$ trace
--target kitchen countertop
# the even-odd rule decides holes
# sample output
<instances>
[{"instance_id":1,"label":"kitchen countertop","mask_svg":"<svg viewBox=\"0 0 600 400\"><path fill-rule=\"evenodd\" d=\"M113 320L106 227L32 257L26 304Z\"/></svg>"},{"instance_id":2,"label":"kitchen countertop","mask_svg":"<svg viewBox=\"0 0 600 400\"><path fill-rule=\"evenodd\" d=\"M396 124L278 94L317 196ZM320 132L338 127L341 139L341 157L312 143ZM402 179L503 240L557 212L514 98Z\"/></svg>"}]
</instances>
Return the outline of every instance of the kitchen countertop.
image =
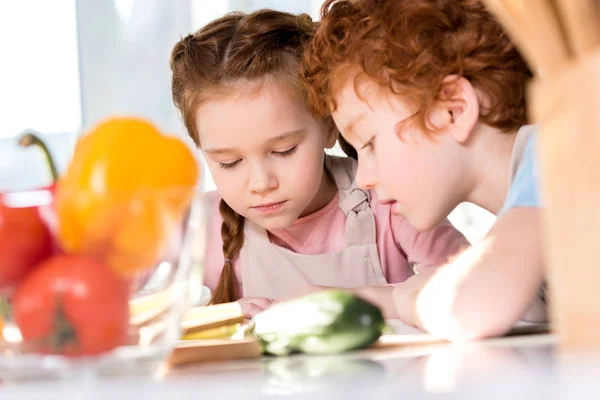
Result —
<instances>
[{"instance_id":1,"label":"kitchen countertop","mask_svg":"<svg viewBox=\"0 0 600 400\"><path fill-rule=\"evenodd\" d=\"M529 399L565 399L600 398L600 356L565 356L557 351L556 337L549 334L501 338L466 344L440 344L372 349L335 356L315 357L300 355L290 357L200 364L168 370L159 379L125 378L98 381L58 382L43 382L0 386L0 399L79 399L132 398L155 399L175 396L179 399L239 398L246 399L277 397L324 399L359 399L363 398L392 399L402 398L419 399L442 393L445 398L476 399L484 398Z\"/></svg>"}]
</instances>

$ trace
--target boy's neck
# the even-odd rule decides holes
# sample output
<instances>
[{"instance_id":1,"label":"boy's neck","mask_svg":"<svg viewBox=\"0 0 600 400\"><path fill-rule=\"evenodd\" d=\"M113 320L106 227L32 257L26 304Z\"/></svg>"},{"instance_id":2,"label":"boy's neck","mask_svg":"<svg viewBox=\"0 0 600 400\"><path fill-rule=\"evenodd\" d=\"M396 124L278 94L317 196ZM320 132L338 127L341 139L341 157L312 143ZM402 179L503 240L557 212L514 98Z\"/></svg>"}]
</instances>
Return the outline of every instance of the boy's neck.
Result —
<instances>
[{"instance_id":1,"label":"boy's neck","mask_svg":"<svg viewBox=\"0 0 600 400\"><path fill-rule=\"evenodd\" d=\"M504 203L509 187L509 174L515 140L517 135L517 130L509 133L481 124L473 134L470 162L473 173L471 177L472 181L472 189L467 200L495 214L500 211Z\"/></svg>"}]
</instances>

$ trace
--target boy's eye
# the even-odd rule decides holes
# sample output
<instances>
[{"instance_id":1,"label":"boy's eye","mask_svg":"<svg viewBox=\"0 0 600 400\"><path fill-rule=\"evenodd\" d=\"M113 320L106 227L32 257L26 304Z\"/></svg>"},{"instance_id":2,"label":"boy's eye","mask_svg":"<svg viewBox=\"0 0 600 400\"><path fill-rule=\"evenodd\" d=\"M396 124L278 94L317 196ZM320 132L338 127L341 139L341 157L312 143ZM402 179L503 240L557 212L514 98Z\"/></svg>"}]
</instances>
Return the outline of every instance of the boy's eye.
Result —
<instances>
[{"instance_id":1,"label":"boy's eye","mask_svg":"<svg viewBox=\"0 0 600 400\"><path fill-rule=\"evenodd\" d=\"M283 157L289 156L295 153L297 149L298 146L296 145L287 150L279 152L273 152L275 155Z\"/></svg>"},{"instance_id":2,"label":"boy's eye","mask_svg":"<svg viewBox=\"0 0 600 400\"><path fill-rule=\"evenodd\" d=\"M374 148L373 147L375 140L376 135L373 135L369 141L363 145L360 149L362 150L368 147L370 148Z\"/></svg>"},{"instance_id":3,"label":"boy's eye","mask_svg":"<svg viewBox=\"0 0 600 400\"><path fill-rule=\"evenodd\" d=\"M220 168L225 169L229 169L234 167L242 160L237 160L230 163L222 163L220 162L218 163Z\"/></svg>"}]
</instances>

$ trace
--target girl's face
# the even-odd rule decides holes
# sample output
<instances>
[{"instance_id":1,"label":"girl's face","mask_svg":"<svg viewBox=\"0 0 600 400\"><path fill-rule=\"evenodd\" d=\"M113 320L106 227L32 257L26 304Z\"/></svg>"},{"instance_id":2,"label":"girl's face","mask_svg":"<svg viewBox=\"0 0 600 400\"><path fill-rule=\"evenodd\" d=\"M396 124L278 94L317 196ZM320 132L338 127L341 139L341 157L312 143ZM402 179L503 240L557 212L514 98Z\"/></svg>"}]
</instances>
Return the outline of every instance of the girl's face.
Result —
<instances>
[{"instance_id":1,"label":"girl's face","mask_svg":"<svg viewBox=\"0 0 600 400\"><path fill-rule=\"evenodd\" d=\"M197 111L195 116L202 150L220 195L234 211L268 230L287 228L298 218L318 210L331 201L331 181L324 172L324 148L333 146L335 138L325 132L325 127L308 112L303 101L274 84L266 84L250 95L236 93L204 103Z\"/></svg>"},{"instance_id":2,"label":"girl's face","mask_svg":"<svg viewBox=\"0 0 600 400\"><path fill-rule=\"evenodd\" d=\"M408 101L381 88L375 83L367 80L359 81L360 97L356 92L353 79L348 79L335 96L336 109L333 113L334 121L347 141L358 150L359 164L356 180L359 186L366 189L375 189L381 202L393 204L393 213L404 215L415 228L421 231L427 231L438 225L465 197L468 190L462 178L465 171L464 153L459 143L455 141L451 135L443 131L433 133L431 138L407 118L414 114L416 110Z\"/></svg>"}]
</instances>

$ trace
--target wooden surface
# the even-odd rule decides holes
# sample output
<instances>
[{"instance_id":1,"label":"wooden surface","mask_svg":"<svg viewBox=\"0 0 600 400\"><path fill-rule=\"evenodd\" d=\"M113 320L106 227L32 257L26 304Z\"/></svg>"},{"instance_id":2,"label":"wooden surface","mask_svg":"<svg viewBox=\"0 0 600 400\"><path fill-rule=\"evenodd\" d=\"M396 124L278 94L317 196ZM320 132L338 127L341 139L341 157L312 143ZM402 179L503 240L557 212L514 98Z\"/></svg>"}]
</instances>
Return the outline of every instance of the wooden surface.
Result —
<instances>
[{"instance_id":1,"label":"wooden surface","mask_svg":"<svg viewBox=\"0 0 600 400\"><path fill-rule=\"evenodd\" d=\"M530 96L533 101L532 114L536 122L540 123L539 154L544 200L547 206L545 213L545 242L554 326L561 338L561 349L570 351L585 350L600 350L600 253L599 249L600 235L600 48L555 76L531 86Z\"/></svg>"}]
</instances>

